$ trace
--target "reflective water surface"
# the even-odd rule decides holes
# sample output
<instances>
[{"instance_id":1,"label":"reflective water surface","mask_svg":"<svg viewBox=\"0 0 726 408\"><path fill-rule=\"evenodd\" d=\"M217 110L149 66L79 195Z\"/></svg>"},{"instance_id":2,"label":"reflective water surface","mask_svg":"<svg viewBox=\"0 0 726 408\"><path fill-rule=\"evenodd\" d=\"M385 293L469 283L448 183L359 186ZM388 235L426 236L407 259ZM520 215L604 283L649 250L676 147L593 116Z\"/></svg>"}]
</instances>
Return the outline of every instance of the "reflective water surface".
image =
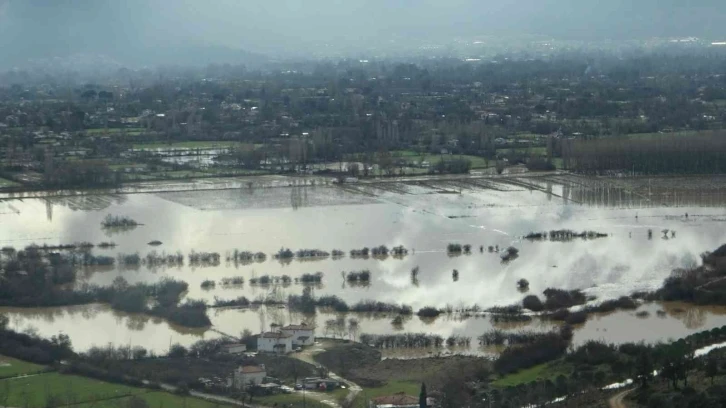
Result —
<instances>
[{"instance_id":1,"label":"reflective water surface","mask_svg":"<svg viewBox=\"0 0 726 408\"><path fill-rule=\"evenodd\" d=\"M190 284L186 297L214 302L214 298L284 298L302 292L301 284L252 285L249 279L266 275L295 277L320 271L324 276L322 284L314 288L315 295L334 294L351 303L368 299L408 304L416 308L478 305L483 308L520 302L524 295L516 289L517 279L528 279L531 293L539 294L548 287L579 288L600 299L656 288L673 268L698 263L699 254L726 242L726 178L601 179L552 174L543 176L416 178L394 181L333 185L327 179L269 178L230 181L229 187L197 191L164 188L162 192L79 195L56 194L45 198L10 198L0 201L0 246L52 245L86 241L115 241L116 248L95 251L109 255L128 253L209 251L221 253L222 261L218 266L165 268L86 268L79 271L79 283L109 284L119 275L131 282L154 282L169 276ZM142 344L157 351L167 349L170 341L186 344L220 335L214 331L186 331L155 319L117 314L101 304L51 310L5 310L18 328L34 327L41 334L69 333L77 349L110 342ZM684 335L694 330L726 324L720 310L679 307L686 312L658 316L654 305L645 305L649 318L636 317L632 311L593 318L576 332L576 341L605 338L611 341L653 340ZM243 264L225 260L235 249L272 254L282 247L347 251L381 245L404 245L410 252L404 258L332 259L280 262L269 256L266 262ZM231 310L210 311L215 330L236 335L246 328L255 332L276 320L297 321L303 318L285 311ZM487 317L459 320L446 316L425 324L415 317L404 324L403 331L477 336L492 327ZM520 238L530 232L553 229L592 230L609 235L605 238L564 242L530 241ZM107 214L128 215L144 225L127 232L104 231L99 223ZM361 332L386 333L394 331L389 319L361 318ZM371 281L367 286L347 284L341 273L370 269ZM513 245L520 250L518 259L503 264L498 254L488 252L489 245L504 248ZM471 255L450 256L445 252L448 243L472 244ZM244 285L222 286L222 278L244 276ZM218 282L214 290L203 290L199 284L208 279ZM548 330L552 324L537 322L526 329ZM317 320L321 328L331 316L319 313ZM412 280L411 269L419 266L418 279ZM164 243L156 248L146 244L154 239ZM457 281L451 278L454 268L460 273Z\"/></svg>"}]
</instances>

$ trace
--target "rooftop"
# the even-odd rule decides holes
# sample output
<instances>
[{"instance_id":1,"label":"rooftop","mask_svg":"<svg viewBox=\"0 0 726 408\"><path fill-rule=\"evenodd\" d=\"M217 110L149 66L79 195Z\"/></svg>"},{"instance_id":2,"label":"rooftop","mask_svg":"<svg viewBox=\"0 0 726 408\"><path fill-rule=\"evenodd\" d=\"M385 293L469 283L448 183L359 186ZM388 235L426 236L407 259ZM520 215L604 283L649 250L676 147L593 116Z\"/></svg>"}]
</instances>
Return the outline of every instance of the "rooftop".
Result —
<instances>
[{"instance_id":1,"label":"rooftop","mask_svg":"<svg viewBox=\"0 0 726 408\"><path fill-rule=\"evenodd\" d=\"M395 394L397 395L384 396L373 398L373 402L377 405L390 405L394 406L417 405L420 400L416 397L403 394Z\"/></svg>"},{"instance_id":2,"label":"rooftop","mask_svg":"<svg viewBox=\"0 0 726 408\"><path fill-rule=\"evenodd\" d=\"M244 344L238 343L234 343L236 344L227 344L222 346L223 349L227 349L241 347L246 347L246 345Z\"/></svg>"},{"instance_id":3,"label":"rooftop","mask_svg":"<svg viewBox=\"0 0 726 408\"><path fill-rule=\"evenodd\" d=\"M239 372L246 374L261 373L265 373L266 369L262 366L244 366L239 368Z\"/></svg>"},{"instance_id":4,"label":"rooftop","mask_svg":"<svg viewBox=\"0 0 726 408\"><path fill-rule=\"evenodd\" d=\"M282 326L282 330L314 330L316 326L312 325L308 325L305 323L303 323L299 325L290 325L283 327Z\"/></svg>"}]
</instances>

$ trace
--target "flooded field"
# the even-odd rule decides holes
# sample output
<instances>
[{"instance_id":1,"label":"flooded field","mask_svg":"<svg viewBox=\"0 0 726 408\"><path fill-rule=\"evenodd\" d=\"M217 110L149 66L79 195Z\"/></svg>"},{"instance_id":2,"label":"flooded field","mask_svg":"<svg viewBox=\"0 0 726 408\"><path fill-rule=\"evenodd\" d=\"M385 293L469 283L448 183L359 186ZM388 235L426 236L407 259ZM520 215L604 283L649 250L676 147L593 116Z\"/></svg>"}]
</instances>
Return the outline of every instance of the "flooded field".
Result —
<instances>
[{"instance_id":1,"label":"flooded field","mask_svg":"<svg viewBox=\"0 0 726 408\"><path fill-rule=\"evenodd\" d=\"M239 336L243 330L258 332L274 323L285 324L306 321L316 324L318 336L355 339L361 334L424 333L445 337L462 336L472 338L470 347L431 349L395 349L381 350L385 358L416 358L448 353L486 355L495 355L497 347L480 347L476 337L493 330L545 332L559 327L557 322L536 319L526 323L493 323L488 316L464 318L444 315L434 320L422 319L413 315L398 327L391 324L391 316L373 316L365 314L346 314L345 328L334 328L331 321L342 316L331 313L318 313L313 320L284 308L262 307L251 309L228 309L210 310L213 329L189 329L169 324L163 320L141 315L132 315L111 310L107 305L95 304L60 308L21 309L17 308L0 308L0 312L9 317L11 328L17 331L29 331L48 337L61 333L70 334L75 350L80 351L107 344L141 346L159 353L165 353L171 344L177 343L188 346L199 340L218 338L224 335ZM573 343L579 345L591 340L604 340L614 343L634 341L658 342L683 337L693 333L726 325L726 307L697 307L676 303L654 304L642 305L637 311L622 311L601 315L592 315L587 323L575 327ZM348 321L351 317L358 320L359 328L351 332Z\"/></svg>"},{"instance_id":2,"label":"flooded field","mask_svg":"<svg viewBox=\"0 0 726 408\"><path fill-rule=\"evenodd\" d=\"M45 197L6 197L0 203L0 246L51 245L111 241L118 245L107 249L94 248L94 253L112 256L123 254L218 252L222 261L214 266L146 267L89 267L79 270L78 285L89 283L107 285L120 275L130 282L155 282L169 276L190 283L188 298L212 301L239 297L286 299L289 294L301 294L303 286L293 281L306 273L323 272L322 283L314 287L315 295L333 294L351 304L366 299L410 305L414 308L477 305L483 308L520 302L523 296L515 283L522 278L529 280L531 293L539 294L548 287L585 289L587 294L605 299L657 287L673 268L697 263L700 253L726 241L726 178L603 179L551 174L536 176L413 178L401 180L334 185L327 180L276 177L209 182L209 189L191 190L184 184L154 190L153 184L134 187L145 194L110 193L86 195L62 191ZM102 305L46 310L4 310L18 329L32 327L45 336L65 331L80 351L94 344L133 342L160 351L167 349L170 341L184 344L221 335L213 330L185 331L157 319L119 314ZM575 335L576 342L607 337L609 341L658 340L726 324L726 316L719 310L684 307L685 312L657 315L658 305L645 305L650 317L636 317L632 311L591 318ZM287 310L210 310L214 330L236 335L246 328L255 333L275 322L284 323L302 320ZM468 335L474 338L493 327L488 318L457 319L444 316L428 324L415 317L404 323L402 331ZM524 240L522 235L555 229L590 230L608 234L606 238L561 242ZM271 256L281 248L343 250L346 257L315 260L276 260ZM354 259L347 255L351 248L404 245L410 252L404 257ZM107 214L129 216L143 225L128 231L103 230L100 223ZM360 317L362 333L392 333L390 318L372 319ZM239 263L226 260L235 250L267 253L265 262ZM518 247L520 257L505 264L488 247ZM341 273L369 269L370 283L350 285ZM472 253L452 256L445 251L448 243L471 244ZM251 280L267 275L292 277L290 283L253 284ZM244 277L244 284L221 285L223 278ZM527 329L548 330L552 323L531 323ZM321 327L334 316L318 313L317 322ZM205 279L217 282L213 289L201 289ZM419 267L418 279L412 280L411 269ZM154 239L162 242L161 246L148 246ZM458 270L458 280L452 279L452 270Z\"/></svg>"}]
</instances>

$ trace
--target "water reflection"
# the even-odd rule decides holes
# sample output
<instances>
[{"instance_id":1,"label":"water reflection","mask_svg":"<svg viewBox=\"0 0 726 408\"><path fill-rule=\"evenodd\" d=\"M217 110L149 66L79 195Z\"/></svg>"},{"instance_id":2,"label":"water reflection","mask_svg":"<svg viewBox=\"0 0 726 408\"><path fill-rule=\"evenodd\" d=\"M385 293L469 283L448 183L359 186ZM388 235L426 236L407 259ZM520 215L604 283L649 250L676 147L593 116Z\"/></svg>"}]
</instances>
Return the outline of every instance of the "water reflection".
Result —
<instances>
[{"instance_id":1,"label":"water reflection","mask_svg":"<svg viewBox=\"0 0 726 408\"><path fill-rule=\"evenodd\" d=\"M286 308L260 307L249 309L217 309L210 312L214 328L209 330L190 330L171 325L161 319L115 312L105 305L85 305L76 307L32 309L0 308L0 312L10 317L10 328L20 331L33 331L42 336L49 337L62 332L69 335L76 351L83 351L95 345L141 345L158 353L166 352L170 344L179 343L188 346L201 339L217 338L223 334L238 336L246 329L256 334L276 326L306 322L318 326L317 335L322 336L357 339L360 334L390 334L394 332L423 333L443 336L462 336L471 338L471 346L466 348L427 350L384 350L385 357L423 357L435 353L452 352L485 355L495 353L497 349L481 348L476 340L479 335L495 329L511 332L526 330L545 332L558 328L558 323L537 319L528 322L494 323L486 316L461 317L444 315L436 319L422 319L411 315L394 322L394 316L381 314L353 314L319 313L313 316L292 312ZM622 311L592 316L585 324L576 327L573 342L576 346L593 339L615 343L647 341L654 342L680 338L692 333L726 325L726 308L714 308L665 303L642 305L637 312ZM350 325L351 318L357 323Z\"/></svg>"},{"instance_id":2,"label":"water reflection","mask_svg":"<svg viewBox=\"0 0 726 408\"><path fill-rule=\"evenodd\" d=\"M178 191L153 194L76 195L59 191L54 198L0 201L0 245L65 244L81 241L100 242L108 239L99 223L109 213L129 216L145 225L112 237L117 246L103 251L104 256L150 252L147 242L160 239L164 244L157 251L173 252L210 251L225 255L237 250L266 252L268 261L251 263L224 262L202 268L184 267L84 268L79 271L79 285L87 283L107 285L121 275L130 283L153 282L170 277L190 283L187 297L213 302L215 296L226 299L239 297L286 299L288 295L301 293L302 285L220 285L223 278L289 275L293 280L307 273L324 272L323 283L315 288L315 296L337 295L350 304L370 299L391 303L406 303L416 308L451 304L486 307L520 302L524 295L518 291L517 280L528 279L531 294L539 294L548 287L580 288L601 299L658 287L672 268L692 264L701 253L726 240L723 179L675 181L676 185L637 179L607 180L560 175L540 177L426 179L390 182L354 183L338 187L280 178L230 179L225 190L188 191L189 185L170 183ZM30 323L49 336L64 328L76 332L70 321L94 333L106 330L121 337L149 337L153 347L168 347L169 337L187 343L214 332L181 333L163 322L141 316L106 316L113 313L98 306L90 311L52 310L13 312L18 326ZM665 317L648 308L649 316L615 315L637 332L647 326L657 335L675 335L714 324L722 316L710 310L687 308L681 314L664 306ZM507 326L484 319L443 318L426 322L416 318L392 324L393 317L361 320L362 330L385 333L397 330L478 335L487 328ZM351 250L381 245L409 247L409 255L400 259L350 258L279 262L268 257L283 247ZM221 311L213 319L220 330L238 333L245 328L255 332L274 323L293 322L302 318L284 309L260 313ZM529 232L553 229L592 230L610 234L607 238L566 242L531 242L518 239ZM612 329L607 316L600 316L578 331L575 338L595 338ZM479 246L506 248L512 244L520 250L518 259L502 264L497 253L475 251ZM350 285L340 272L370 269L372 278L364 285ZM475 249L471 255L447 257L447 243L471 244ZM204 280L217 281L216 288L205 290L200 286ZM520 327L552 328L550 323L535 322ZM669 229L668 240L660 239L663 229ZM649 229L657 235L648 240ZM451 274L458 271L458 282Z\"/></svg>"}]
</instances>

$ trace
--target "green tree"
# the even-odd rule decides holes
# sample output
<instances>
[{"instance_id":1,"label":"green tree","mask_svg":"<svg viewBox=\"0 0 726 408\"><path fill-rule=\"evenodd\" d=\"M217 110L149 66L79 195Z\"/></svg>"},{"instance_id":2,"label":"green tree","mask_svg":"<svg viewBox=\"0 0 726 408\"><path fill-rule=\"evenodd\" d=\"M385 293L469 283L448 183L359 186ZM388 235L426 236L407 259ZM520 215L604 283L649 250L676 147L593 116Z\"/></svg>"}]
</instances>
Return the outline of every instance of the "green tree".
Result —
<instances>
[{"instance_id":1,"label":"green tree","mask_svg":"<svg viewBox=\"0 0 726 408\"><path fill-rule=\"evenodd\" d=\"M636 372L637 376L640 380L642 388L646 388L653 374L654 367L652 357L648 351L644 351L639 354L636 363Z\"/></svg>"},{"instance_id":2,"label":"green tree","mask_svg":"<svg viewBox=\"0 0 726 408\"><path fill-rule=\"evenodd\" d=\"M427 406L427 392L425 383L422 383L419 398L419 408L426 408Z\"/></svg>"},{"instance_id":3,"label":"green tree","mask_svg":"<svg viewBox=\"0 0 726 408\"><path fill-rule=\"evenodd\" d=\"M711 385L713 385L713 381L715 376L719 374L719 366L717 358L711 355L709 355L706 362L705 369L705 373L710 379Z\"/></svg>"}]
</instances>

